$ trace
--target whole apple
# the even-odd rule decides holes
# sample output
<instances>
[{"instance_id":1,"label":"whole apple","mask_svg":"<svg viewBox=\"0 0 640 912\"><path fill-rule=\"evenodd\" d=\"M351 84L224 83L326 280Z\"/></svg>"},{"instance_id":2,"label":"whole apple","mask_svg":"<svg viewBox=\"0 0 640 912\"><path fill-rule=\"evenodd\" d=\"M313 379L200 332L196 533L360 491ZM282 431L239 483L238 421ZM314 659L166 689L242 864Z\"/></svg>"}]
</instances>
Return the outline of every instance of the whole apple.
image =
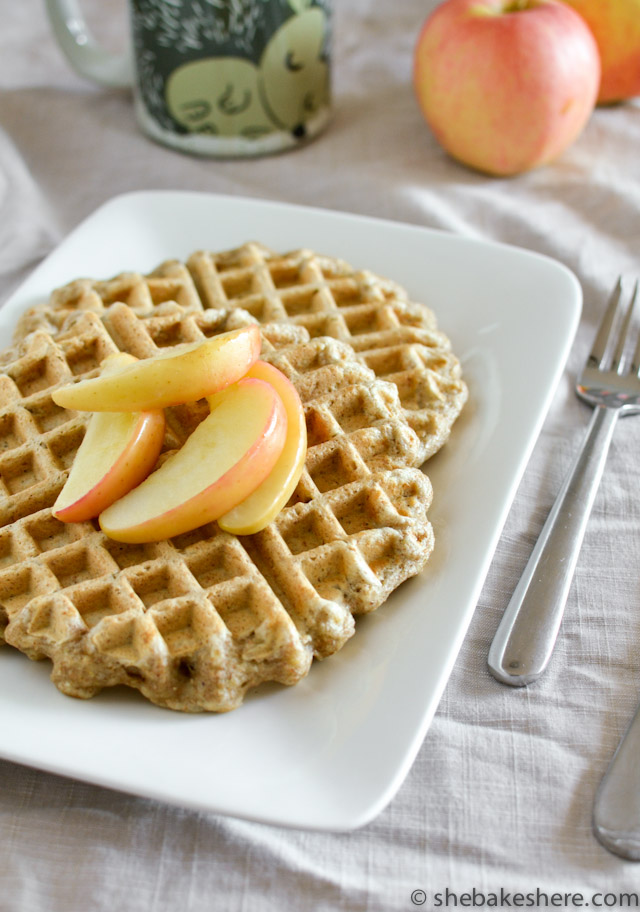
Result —
<instances>
[{"instance_id":1,"label":"whole apple","mask_svg":"<svg viewBox=\"0 0 640 912\"><path fill-rule=\"evenodd\" d=\"M600 52L602 68L602 76L597 103L604 104L617 102L640 95L640 0L611 0L607 3L602 0L564 0L583 17L591 29Z\"/></svg>"},{"instance_id":2,"label":"whole apple","mask_svg":"<svg viewBox=\"0 0 640 912\"><path fill-rule=\"evenodd\" d=\"M414 88L423 113L440 144L455 158L474 169L499 176L513 175L545 164L561 154L581 133L595 105L600 81L600 59L595 39L582 17L560 0L445 0L424 23L416 44L414 62Z\"/></svg>"}]
</instances>

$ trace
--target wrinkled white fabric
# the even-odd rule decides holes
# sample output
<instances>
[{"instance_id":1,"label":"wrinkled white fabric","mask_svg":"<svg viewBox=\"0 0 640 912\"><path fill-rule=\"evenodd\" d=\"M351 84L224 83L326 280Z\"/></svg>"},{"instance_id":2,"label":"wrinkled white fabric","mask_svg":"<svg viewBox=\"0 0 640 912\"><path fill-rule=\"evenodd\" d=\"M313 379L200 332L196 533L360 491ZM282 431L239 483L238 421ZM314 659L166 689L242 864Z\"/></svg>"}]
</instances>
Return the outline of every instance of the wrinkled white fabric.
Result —
<instances>
[{"instance_id":1,"label":"wrinkled white fabric","mask_svg":"<svg viewBox=\"0 0 640 912\"><path fill-rule=\"evenodd\" d=\"M414 908L412 890L425 890L425 908L438 908L438 892L497 894L506 908L513 893L606 893L640 891L640 866L610 856L591 836L591 817L594 792L640 695L640 497L638 493L640 420L625 419L618 428L587 533L554 659L544 679L526 689L507 689L487 672L486 657L493 634L589 418L589 409L573 395L573 378L589 346L602 304L617 274L640 274L640 108L636 102L596 111L579 141L551 166L505 181L466 171L443 154L422 119L411 90L411 56L418 29L435 0L407 0L389 5L371 0L342 0L336 13L334 55L335 115L327 132L303 150L252 162L193 159L150 142L138 131L129 93L95 88L73 73L54 44L41 2L4 3L0 39L0 295L2 301L69 230L111 196L136 189L188 189L276 199L389 218L519 245L557 258L579 276L585 295L583 318L567 368L509 516L475 614L434 721L414 765L396 797L373 823L348 835L292 831L165 806L0 761L0 909L33 912L81 910L279 912L283 910L404 910ZM126 26L122 0L85 0L98 34L117 47Z\"/></svg>"}]
</instances>

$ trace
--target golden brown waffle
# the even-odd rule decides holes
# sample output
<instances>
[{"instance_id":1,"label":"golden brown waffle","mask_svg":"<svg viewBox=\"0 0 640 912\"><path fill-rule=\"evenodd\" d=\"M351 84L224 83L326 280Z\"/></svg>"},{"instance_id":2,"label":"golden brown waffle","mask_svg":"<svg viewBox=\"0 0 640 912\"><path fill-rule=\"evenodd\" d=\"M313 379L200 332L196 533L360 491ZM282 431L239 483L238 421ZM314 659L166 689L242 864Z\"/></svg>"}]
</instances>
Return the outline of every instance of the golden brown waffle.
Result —
<instances>
[{"instance_id":1,"label":"golden brown waffle","mask_svg":"<svg viewBox=\"0 0 640 912\"><path fill-rule=\"evenodd\" d=\"M360 359L380 378L394 383L397 387L406 418L421 440L422 462L439 450L448 438L453 424L466 400L467 389L461 377L461 368L447 337L438 331L434 313L423 305L410 302L402 287L369 271L356 271L346 262L304 249L280 255L257 243L248 243L237 249L221 253L197 252L190 257L187 264L205 308L239 307L247 311L261 323L286 322L306 328L311 337L329 336L350 344Z\"/></svg>"},{"instance_id":2,"label":"golden brown waffle","mask_svg":"<svg viewBox=\"0 0 640 912\"><path fill-rule=\"evenodd\" d=\"M50 392L71 378L95 375L104 356L120 348L143 357L162 347L225 331L252 319L245 311L190 311L170 302L137 312L118 302L101 311L68 312L54 334L38 329L0 357L0 602L7 641L34 659L49 657L53 664L52 679L63 693L86 698L119 683L135 688L156 704L184 711L229 710L240 704L247 689L267 680L292 685L307 673L313 657L325 657L339 649L354 631L354 616L377 608L402 581L422 570L434 546L427 512L431 497L430 481L414 466L419 460L420 443L403 418L396 390L355 359L350 347L332 339L310 339L303 326L263 325L263 355L292 378L304 402L310 441L306 467L290 502L263 532L239 539L211 524L171 540L144 545L128 545L108 540L95 522L62 524L50 512L83 435L87 417L55 407ZM165 451L178 446L208 409L201 403L169 410Z\"/></svg>"},{"instance_id":3,"label":"golden brown waffle","mask_svg":"<svg viewBox=\"0 0 640 912\"><path fill-rule=\"evenodd\" d=\"M114 300L129 304L137 313L146 313L170 297L186 307L198 310L239 308L249 313L259 324L286 323L306 329L312 338L327 336L350 344L360 359L380 378L396 384L407 422L416 431L421 443L420 461L425 461L442 447L467 398L467 389L462 379L459 361L452 352L449 339L437 329L435 314L422 304L411 303L402 287L369 271L356 271L346 262L304 249L280 255L257 243L248 243L236 249L220 253L194 252L185 266L176 261L168 261L146 277L129 272L105 282L78 280L54 292L48 303L27 313L19 326L18 339L35 328L58 329L62 318L79 309L100 312Z\"/></svg>"},{"instance_id":4,"label":"golden brown waffle","mask_svg":"<svg viewBox=\"0 0 640 912\"><path fill-rule=\"evenodd\" d=\"M15 335L17 341L38 328L54 333L60 330L68 316L87 311L102 315L109 306L117 301L123 303L139 314L149 313L156 307L170 301L189 309L202 310L200 300L189 272L184 265L176 261L168 261L147 275L134 272L124 272L109 280L76 279L64 286L53 291L48 301L43 304L29 309L23 314L18 322Z\"/></svg>"}]
</instances>

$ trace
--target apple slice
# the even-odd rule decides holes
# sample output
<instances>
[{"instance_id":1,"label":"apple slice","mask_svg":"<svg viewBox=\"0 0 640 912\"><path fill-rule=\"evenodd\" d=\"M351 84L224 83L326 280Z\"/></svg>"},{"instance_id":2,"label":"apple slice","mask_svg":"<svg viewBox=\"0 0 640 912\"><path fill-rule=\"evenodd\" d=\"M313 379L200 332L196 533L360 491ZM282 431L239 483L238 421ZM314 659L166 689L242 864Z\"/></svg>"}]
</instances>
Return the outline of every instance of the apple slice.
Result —
<instances>
[{"instance_id":1,"label":"apple slice","mask_svg":"<svg viewBox=\"0 0 640 912\"><path fill-rule=\"evenodd\" d=\"M177 346L135 363L113 376L102 376L81 381L54 391L52 397L57 404L70 409L96 411L144 411L197 400L213 393L241 379L260 355L261 334L255 324L193 343Z\"/></svg>"},{"instance_id":2,"label":"apple slice","mask_svg":"<svg viewBox=\"0 0 640 912\"><path fill-rule=\"evenodd\" d=\"M77 452L67 480L53 507L53 515L65 522L80 522L94 517L133 488L149 474L155 465L163 443L166 419L162 410L135 413L95 413L90 418L84 438ZM103 364L101 376L113 376L137 360L131 355L121 352L108 357Z\"/></svg>"},{"instance_id":3,"label":"apple slice","mask_svg":"<svg viewBox=\"0 0 640 912\"><path fill-rule=\"evenodd\" d=\"M307 437L304 411L296 389L282 372L267 362L257 360L246 376L263 380L271 384L282 400L287 416L287 432L283 449L273 469L257 489L238 505L218 519L218 524L223 530L239 535L253 534L263 529L272 521L289 499L294 490L302 472L306 455Z\"/></svg>"},{"instance_id":4,"label":"apple slice","mask_svg":"<svg viewBox=\"0 0 640 912\"><path fill-rule=\"evenodd\" d=\"M105 534L119 541L138 543L171 538L222 516L247 497L271 472L284 446L287 426L287 417L282 401L272 386L259 379L248 378L242 380L220 393L214 409L198 426L182 447L139 485L101 514L99 520Z\"/></svg>"}]
</instances>

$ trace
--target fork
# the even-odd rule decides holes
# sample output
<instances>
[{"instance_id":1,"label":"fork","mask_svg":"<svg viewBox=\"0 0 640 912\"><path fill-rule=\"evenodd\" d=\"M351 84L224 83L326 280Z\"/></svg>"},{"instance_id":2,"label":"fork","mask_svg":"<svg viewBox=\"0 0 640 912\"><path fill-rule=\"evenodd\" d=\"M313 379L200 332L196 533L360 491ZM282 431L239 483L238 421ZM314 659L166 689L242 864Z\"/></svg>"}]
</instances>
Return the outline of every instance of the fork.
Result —
<instances>
[{"instance_id":1,"label":"fork","mask_svg":"<svg viewBox=\"0 0 640 912\"><path fill-rule=\"evenodd\" d=\"M640 411L640 339L631 360L625 357L638 287L637 281L625 307L622 281L620 277L612 293L590 354L576 385L577 395L595 408L581 448L576 455L519 582L506 609L489 650L488 665L493 675L503 683L515 686L527 685L539 678L546 668L553 652L586 527L603 471L618 415Z\"/></svg>"},{"instance_id":2,"label":"fork","mask_svg":"<svg viewBox=\"0 0 640 912\"><path fill-rule=\"evenodd\" d=\"M593 816L593 829L596 836L603 846L613 853L629 860L640 861L640 766L637 761L640 750L640 705L619 744L599 787L594 803Z\"/></svg>"}]
</instances>

